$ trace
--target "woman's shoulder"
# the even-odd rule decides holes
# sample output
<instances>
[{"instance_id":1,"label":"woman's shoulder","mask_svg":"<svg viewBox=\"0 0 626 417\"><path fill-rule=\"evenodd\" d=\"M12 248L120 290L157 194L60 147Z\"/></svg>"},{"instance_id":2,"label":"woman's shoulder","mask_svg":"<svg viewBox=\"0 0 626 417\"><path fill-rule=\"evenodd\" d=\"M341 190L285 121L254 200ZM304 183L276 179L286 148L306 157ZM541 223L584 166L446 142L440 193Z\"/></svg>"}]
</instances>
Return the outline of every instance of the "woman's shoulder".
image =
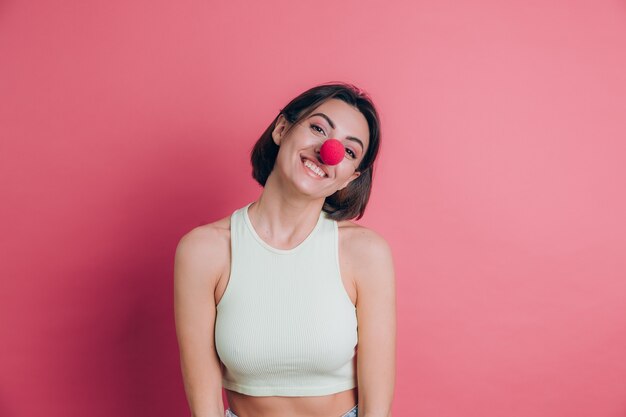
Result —
<instances>
[{"instance_id":1,"label":"woman's shoulder","mask_svg":"<svg viewBox=\"0 0 626 417\"><path fill-rule=\"evenodd\" d=\"M384 237L377 232L371 229L348 220L337 221L339 233L339 239L340 245L344 251L357 255L361 258L370 255L383 256L390 253L390 248L388 243Z\"/></svg>"},{"instance_id":2,"label":"woman's shoulder","mask_svg":"<svg viewBox=\"0 0 626 417\"><path fill-rule=\"evenodd\" d=\"M230 216L228 216L207 224L198 226L189 231L180 238L176 250L176 258L190 265L194 265L197 268L221 269L221 264L228 260L230 245Z\"/></svg>"},{"instance_id":3,"label":"woman's shoulder","mask_svg":"<svg viewBox=\"0 0 626 417\"><path fill-rule=\"evenodd\" d=\"M384 288L394 285L393 261L390 246L380 234L373 230L350 221L339 221L338 225L339 235L339 253L344 270L351 276L356 285L358 294L357 299L364 299L363 294L379 294Z\"/></svg>"},{"instance_id":4,"label":"woman's shoulder","mask_svg":"<svg viewBox=\"0 0 626 417\"><path fill-rule=\"evenodd\" d=\"M181 241L193 246L202 245L214 245L229 239L230 235L230 216L227 216L213 222L197 226L182 236Z\"/></svg>"}]
</instances>

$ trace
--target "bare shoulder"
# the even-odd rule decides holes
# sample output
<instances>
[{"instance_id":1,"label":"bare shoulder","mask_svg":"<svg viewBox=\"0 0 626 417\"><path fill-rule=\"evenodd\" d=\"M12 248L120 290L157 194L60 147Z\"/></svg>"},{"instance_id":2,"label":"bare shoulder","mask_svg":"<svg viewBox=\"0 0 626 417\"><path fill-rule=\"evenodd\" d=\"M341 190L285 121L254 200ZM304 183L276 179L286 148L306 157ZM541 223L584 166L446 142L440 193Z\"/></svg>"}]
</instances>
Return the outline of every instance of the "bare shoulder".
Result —
<instances>
[{"instance_id":1,"label":"bare shoulder","mask_svg":"<svg viewBox=\"0 0 626 417\"><path fill-rule=\"evenodd\" d=\"M391 256L391 249L387 241L378 233L373 230L360 225L351 221L344 220L338 222L340 244L346 253L350 253L358 256L359 258L369 256L382 257Z\"/></svg>"},{"instance_id":2,"label":"bare shoulder","mask_svg":"<svg viewBox=\"0 0 626 417\"><path fill-rule=\"evenodd\" d=\"M204 252L208 247L213 252L222 250L224 245L228 245L230 241L230 215L211 223L195 227L195 228L183 235L178 244L177 248L177 252L181 251L190 252L200 251Z\"/></svg>"},{"instance_id":3,"label":"bare shoulder","mask_svg":"<svg viewBox=\"0 0 626 417\"><path fill-rule=\"evenodd\" d=\"M349 221L338 221L339 235L339 247L340 253L343 258L342 262L347 270L353 278L358 288L363 288L370 285L371 281L377 281L379 285L389 285L390 281L394 281L394 272L392 254L390 246L386 240L378 233L373 230Z\"/></svg>"},{"instance_id":4,"label":"bare shoulder","mask_svg":"<svg viewBox=\"0 0 626 417\"><path fill-rule=\"evenodd\" d=\"M182 236L177 245L175 257L175 277L176 281L185 280L207 280L215 283L229 261L230 247L230 215L211 223L196 227Z\"/></svg>"}]
</instances>

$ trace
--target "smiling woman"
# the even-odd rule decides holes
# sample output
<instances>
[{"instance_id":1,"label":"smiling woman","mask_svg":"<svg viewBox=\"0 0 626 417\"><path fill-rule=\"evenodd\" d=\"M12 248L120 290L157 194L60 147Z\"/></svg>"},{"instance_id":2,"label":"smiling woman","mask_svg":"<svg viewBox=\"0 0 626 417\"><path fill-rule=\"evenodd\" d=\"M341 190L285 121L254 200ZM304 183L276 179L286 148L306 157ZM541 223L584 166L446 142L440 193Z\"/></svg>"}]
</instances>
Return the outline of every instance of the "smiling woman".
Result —
<instances>
[{"instance_id":1,"label":"smiling woman","mask_svg":"<svg viewBox=\"0 0 626 417\"><path fill-rule=\"evenodd\" d=\"M361 218L369 199L372 182L373 167L380 145L380 126L378 114L369 97L359 89L353 86L342 84L331 84L315 87L305 92L291 101L268 127L257 142L252 152L253 177L263 186L274 167L279 148L273 138L272 133L276 126L282 127L285 121L289 129L305 123L323 141L335 128L335 123L320 107L328 102L343 102L345 106L359 112L366 121L368 131L366 135L369 139L369 145L366 153L363 142L355 135L347 135L343 140L361 144L360 147L347 147L353 152L360 151L362 156L353 160L360 178L351 184L347 190L330 195L324 202L324 209L334 220Z\"/></svg>"},{"instance_id":2,"label":"smiling woman","mask_svg":"<svg viewBox=\"0 0 626 417\"><path fill-rule=\"evenodd\" d=\"M395 377L395 281L391 252L385 240L374 232L349 220L362 217L370 195L373 165L379 150L380 132L377 112L369 97L355 86L340 83L320 85L302 93L281 110L256 143L251 155L254 177L264 188L258 200L234 211L230 216L191 230L178 243L175 265L175 312L183 378L192 415L214 417L310 417L347 416L390 417ZM331 163L319 153L327 141L338 141L339 157ZM230 408L224 411L220 389L225 388Z\"/></svg>"}]
</instances>

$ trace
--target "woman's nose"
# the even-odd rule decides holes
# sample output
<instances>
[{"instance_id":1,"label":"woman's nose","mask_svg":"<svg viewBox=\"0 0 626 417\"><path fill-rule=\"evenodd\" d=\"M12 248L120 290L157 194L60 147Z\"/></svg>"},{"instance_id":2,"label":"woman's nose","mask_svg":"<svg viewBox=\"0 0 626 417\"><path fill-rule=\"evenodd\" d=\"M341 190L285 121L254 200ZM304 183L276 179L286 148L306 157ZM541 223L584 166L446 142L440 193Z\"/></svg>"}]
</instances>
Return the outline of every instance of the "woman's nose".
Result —
<instances>
[{"instance_id":1,"label":"woman's nose","mask_svg":"<svg viewBox=\"0 0 626 417\"><path fill-rule=\"evenodd\" d=\"M332 138L324 141L319 150L319 154L321 158L323 163L327 165L337 165L344 159L345 149L342 143L336 139Z\"/></svg>"}]
</instances>

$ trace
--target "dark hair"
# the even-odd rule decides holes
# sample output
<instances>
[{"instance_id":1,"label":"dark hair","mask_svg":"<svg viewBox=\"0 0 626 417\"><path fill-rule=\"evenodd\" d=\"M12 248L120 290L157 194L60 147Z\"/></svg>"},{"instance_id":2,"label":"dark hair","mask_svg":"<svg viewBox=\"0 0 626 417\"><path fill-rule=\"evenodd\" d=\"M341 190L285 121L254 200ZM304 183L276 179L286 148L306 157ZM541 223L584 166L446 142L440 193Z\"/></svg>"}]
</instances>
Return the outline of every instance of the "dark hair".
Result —
<instances>
[{"instance_id":1,"label":"dark hair","mask_svg":"<svg viewBox=\"0 0 626 417\"><path fill-rule=\"evenodd\" d=\"M264 186L274 166L279 148L272 139L272 132L281 113L290 124L289 129L308 116L317 107L328 100L333 98L341 100L354 107L362 113L368 122L369 130L369 145L365 154L357 169L361 174L344 188L327 197L322 210L328 213L328 217L335 220L360 219L363 215L370 196L373 176L373 164L379 151L380 135L380 127L379 116L369 95L364 91L353 85L346 83L327 83L311 88L293 99L283 108L254 145L251 155L251 161L253 168L252 174L254 178L260 185Z\"/></svg>"}]
</instances>

